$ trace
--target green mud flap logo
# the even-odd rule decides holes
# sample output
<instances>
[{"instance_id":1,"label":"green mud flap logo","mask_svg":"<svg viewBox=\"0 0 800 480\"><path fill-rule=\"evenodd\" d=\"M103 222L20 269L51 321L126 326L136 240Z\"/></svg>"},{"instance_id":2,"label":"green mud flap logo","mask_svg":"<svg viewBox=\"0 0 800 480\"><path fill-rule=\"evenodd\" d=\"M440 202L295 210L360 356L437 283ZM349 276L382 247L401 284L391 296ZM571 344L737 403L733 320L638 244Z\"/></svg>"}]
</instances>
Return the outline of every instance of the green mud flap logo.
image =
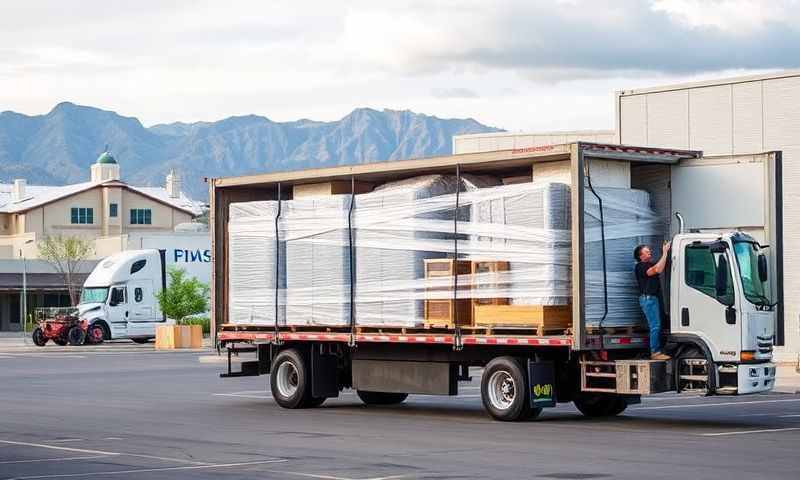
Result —
<instances>
[{"instance_id":1,"label":"green mud flap logo","mask_svg":"<svg viewBox=\"0 0 800 480\"><path fill-rule=\"evenodd\" d=\"M536 362L529 360L528 365L529 381L530 389L529 394L531 406L535 408L547 408L556 406L555 379L553 362L547 361Z\"/></svg>"}]
</instances>

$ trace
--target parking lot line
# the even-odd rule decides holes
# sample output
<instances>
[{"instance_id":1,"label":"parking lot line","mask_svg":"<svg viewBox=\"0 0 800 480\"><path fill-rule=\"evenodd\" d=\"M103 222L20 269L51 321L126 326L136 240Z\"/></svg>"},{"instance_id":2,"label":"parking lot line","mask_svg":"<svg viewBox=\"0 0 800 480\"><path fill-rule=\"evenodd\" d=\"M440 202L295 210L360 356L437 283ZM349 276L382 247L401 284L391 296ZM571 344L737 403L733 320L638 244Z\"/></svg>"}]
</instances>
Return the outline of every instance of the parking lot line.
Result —
<instances>
[{"instance_id":1,"label":"parking lot line","mask_svg":"<svg viewBox=\"0 0 800 480\"><path fill-rule=\"evenodd\" d=\"M91 456L67 457L54 458L40 459L18 460L4 461L0 461L0 464L11 464L32 463L36 463L57 461L61 461L84 460L89 459L104 458L109 455L93 455Z\"/></svg>"},{"instance_id":2,"label":"parking lot line","mask_svg":"<svg viewBox=\"0 0 800 480\"><path fill-rule=\"evenodd\" d=\"M54 450L75 452L80 453L107 455L121 455L121 453L115 452L110 452L97 450L83 449L71 447L66 447L33 443L28 442L24 442L4 440L0 440L0 443L4 444L13 445L34 447Z\"/></svg>"},{"instance_id":3,"label":"parking lot line","mask_svg":"<svg viewBox=\"0 0 800 480\"><path fill-rule=\"evenodd\" d=\"M793 431L800 430L800 427L788 427L790 428L766 429L757 430L739 431L727 432L709 433L699 434L702 436L716 437L717 436L741 435L746 434L771 433L776 432Z\"/></svg>"},{"instance_id":4,"label":"parking lot line","mask_svg":"<svg viewBox=\"0 0 800 480\"><path fill-rule=\"evenodd\" d=\"M276 459L272 460L221 464L211 464L171 467L149 468L108 471L102 472L73 473L67 474L54 474L14 477L8 480L26 480L56 478L70 478L81 477L98 476L121 475L172 471L228 468L288 462L286 459Z\"/></svg>"}]
</instances>

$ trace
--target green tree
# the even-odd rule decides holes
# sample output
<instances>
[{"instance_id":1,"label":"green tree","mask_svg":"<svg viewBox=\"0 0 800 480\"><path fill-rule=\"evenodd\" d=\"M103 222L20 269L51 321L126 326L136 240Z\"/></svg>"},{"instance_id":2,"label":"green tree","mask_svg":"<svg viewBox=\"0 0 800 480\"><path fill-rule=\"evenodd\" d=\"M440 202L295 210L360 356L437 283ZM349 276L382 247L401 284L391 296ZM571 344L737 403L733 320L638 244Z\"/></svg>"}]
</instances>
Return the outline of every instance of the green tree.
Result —
<instances>
[{"instance_id":1,"label":"green tree","mask_svg":"<svg viewBox=\"0 0 800 480\"><path fill-rule=\"evenodd\" d=\"M188 316L206 312L209 308L209 286L195 278L187 278L184 269L172 267L168 272L170 278L169 287L155 294L161 309L167 317L180 322Z\"/></svg>"},{"instance_id":2,"label":"green tree","mask_svg":"<svg viewBox=\"0 0 800 480\"><path fill-rule=\"evenodd\" d=\"M90 241L74 236L51 235L46 237L38 244L39 256L51 264L61 276L69 294L72 306L77 305L79 298L78 292L81 286L76 283L77 275L86 261L93 253L93 247Z\"/></svg>"}]
</instances>

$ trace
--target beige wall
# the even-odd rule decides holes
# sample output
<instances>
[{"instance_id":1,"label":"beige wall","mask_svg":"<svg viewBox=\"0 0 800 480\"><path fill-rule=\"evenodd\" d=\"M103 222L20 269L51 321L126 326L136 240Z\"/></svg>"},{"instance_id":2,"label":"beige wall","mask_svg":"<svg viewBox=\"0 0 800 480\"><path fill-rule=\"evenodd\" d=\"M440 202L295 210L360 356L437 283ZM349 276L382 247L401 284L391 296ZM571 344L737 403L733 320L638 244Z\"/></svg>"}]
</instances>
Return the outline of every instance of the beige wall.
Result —
<instances>
[{"instance_id":1,"label":"beige wall","mask_svg":"<svg viewBox=\"0 0 800 480\"><path fill-rule=\"evenodd\" d=\"M40 239L49 235L63 235L76 236L96 242L96 256L107 256L108 252L119 251L120 236L128 233L171 232L177 224L192 221L192 215L122 187L105 187L99 186L91 189L28 211L20 214L0 214L0 258L4 258L15 253L22 242L31 239ZM93 224L89 225L71 224L71 208L93 208ZM150 209L152 213L152 225L130 225L130 210L134 208ZM114 219L109 217L111 203L118 203L118 216ZM26 256L32 258L36 256L35 245L26 245ZM105 237L115 237L104 242ZM3 229L4 221L9 227Z\"/></svg>"}]
</instances>

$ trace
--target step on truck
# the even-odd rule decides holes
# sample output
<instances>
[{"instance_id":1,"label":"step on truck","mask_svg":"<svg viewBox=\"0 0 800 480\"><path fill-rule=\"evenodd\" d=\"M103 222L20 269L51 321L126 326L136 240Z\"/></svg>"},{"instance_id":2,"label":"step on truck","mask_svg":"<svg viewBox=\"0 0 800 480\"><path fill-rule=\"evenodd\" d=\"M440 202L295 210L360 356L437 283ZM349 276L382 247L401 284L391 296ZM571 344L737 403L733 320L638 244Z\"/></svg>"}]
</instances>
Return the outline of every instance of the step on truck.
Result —
<instances>
[{"instance_id":1,"label":"step on truck","mask_svg":"<svg viewBox=\"0 0 800 480\"><path fill-rule=\"evenodd\" d=\"M481 369L481 399L487 413L496 419L511 421L534 417L558 403L571 402L586 416L614 416L647 395L666 392L738 395L770 391L774 383L773 347L783 343L780 152L767 152L748 159L760 168L747 170L751 187L732 192L719 178L719 166L732 164L694 151L577 142L568 144L359 165L210 179L212 247L212 328L218 348L227 352L228 364L222 378L269 375L268 388L281 408L312 408L350 388L368 405L398 404L410 394L458 395L459 385ZM506 248L512 235L534 235L535 230L502 229L503 234L468 226L460 213L446 218L427 215L428 228L452 233L434 238L454 243L443 258L455 260L446 279L426 278L411 300L424 305L423 323L371 324L371 294L400 287L376 289L370 281L361 281L364 269L376 266L359 236L371 221L358 217L360 195L376 185L426 175L442 175L459 180L455 195L443 196L457 213L480 190L465 191L460 180L489 175L509 185L552 181L568 185L566 224L543 233L546 244L566 246L566 255L547 257L546 262L566 264L564 290L560 305L527 306L495 297L517 295L502 285L539 275L538 259L529 260L535 266L503 277L526 252L515 250L511 258L491 263L500 277L483 292L485 273L469 272L481 257ZM302 236L290 231L282 238L282 221L291 214L290 202L311 193L344 197L344 214L334 228L342 233L335 242L344 247L345 307L336 311L337 322L328 323L310 308L292 312L292 287L280 279L283 270L322 264L325 258L291 256L281 241ZM615 192L623 188L646 192L653 219L636 218L637 225L661 229L661 239L673 242L662 279L662 342L670 360L650 360L647 325L638 307L631 244L618 241L626 236L614 222ZM234 204L273 201L274 235L267 232L243 255L230 236ZM236 307L242 279L230 278L245 266L256 293L245 311ZM257 250L269 247L274 260L261 263ZM527 324L552 310L553 323ZM379 247L402 249L405 236ZM480 243L482 237L505 236L502 243ZM621 247L629 262L614 266ZM443 311L446 323L428 321ZM259 269L275 262L266 277ZM309 223L325 223L322 212Z\"/></svg>"}]
</instances>

